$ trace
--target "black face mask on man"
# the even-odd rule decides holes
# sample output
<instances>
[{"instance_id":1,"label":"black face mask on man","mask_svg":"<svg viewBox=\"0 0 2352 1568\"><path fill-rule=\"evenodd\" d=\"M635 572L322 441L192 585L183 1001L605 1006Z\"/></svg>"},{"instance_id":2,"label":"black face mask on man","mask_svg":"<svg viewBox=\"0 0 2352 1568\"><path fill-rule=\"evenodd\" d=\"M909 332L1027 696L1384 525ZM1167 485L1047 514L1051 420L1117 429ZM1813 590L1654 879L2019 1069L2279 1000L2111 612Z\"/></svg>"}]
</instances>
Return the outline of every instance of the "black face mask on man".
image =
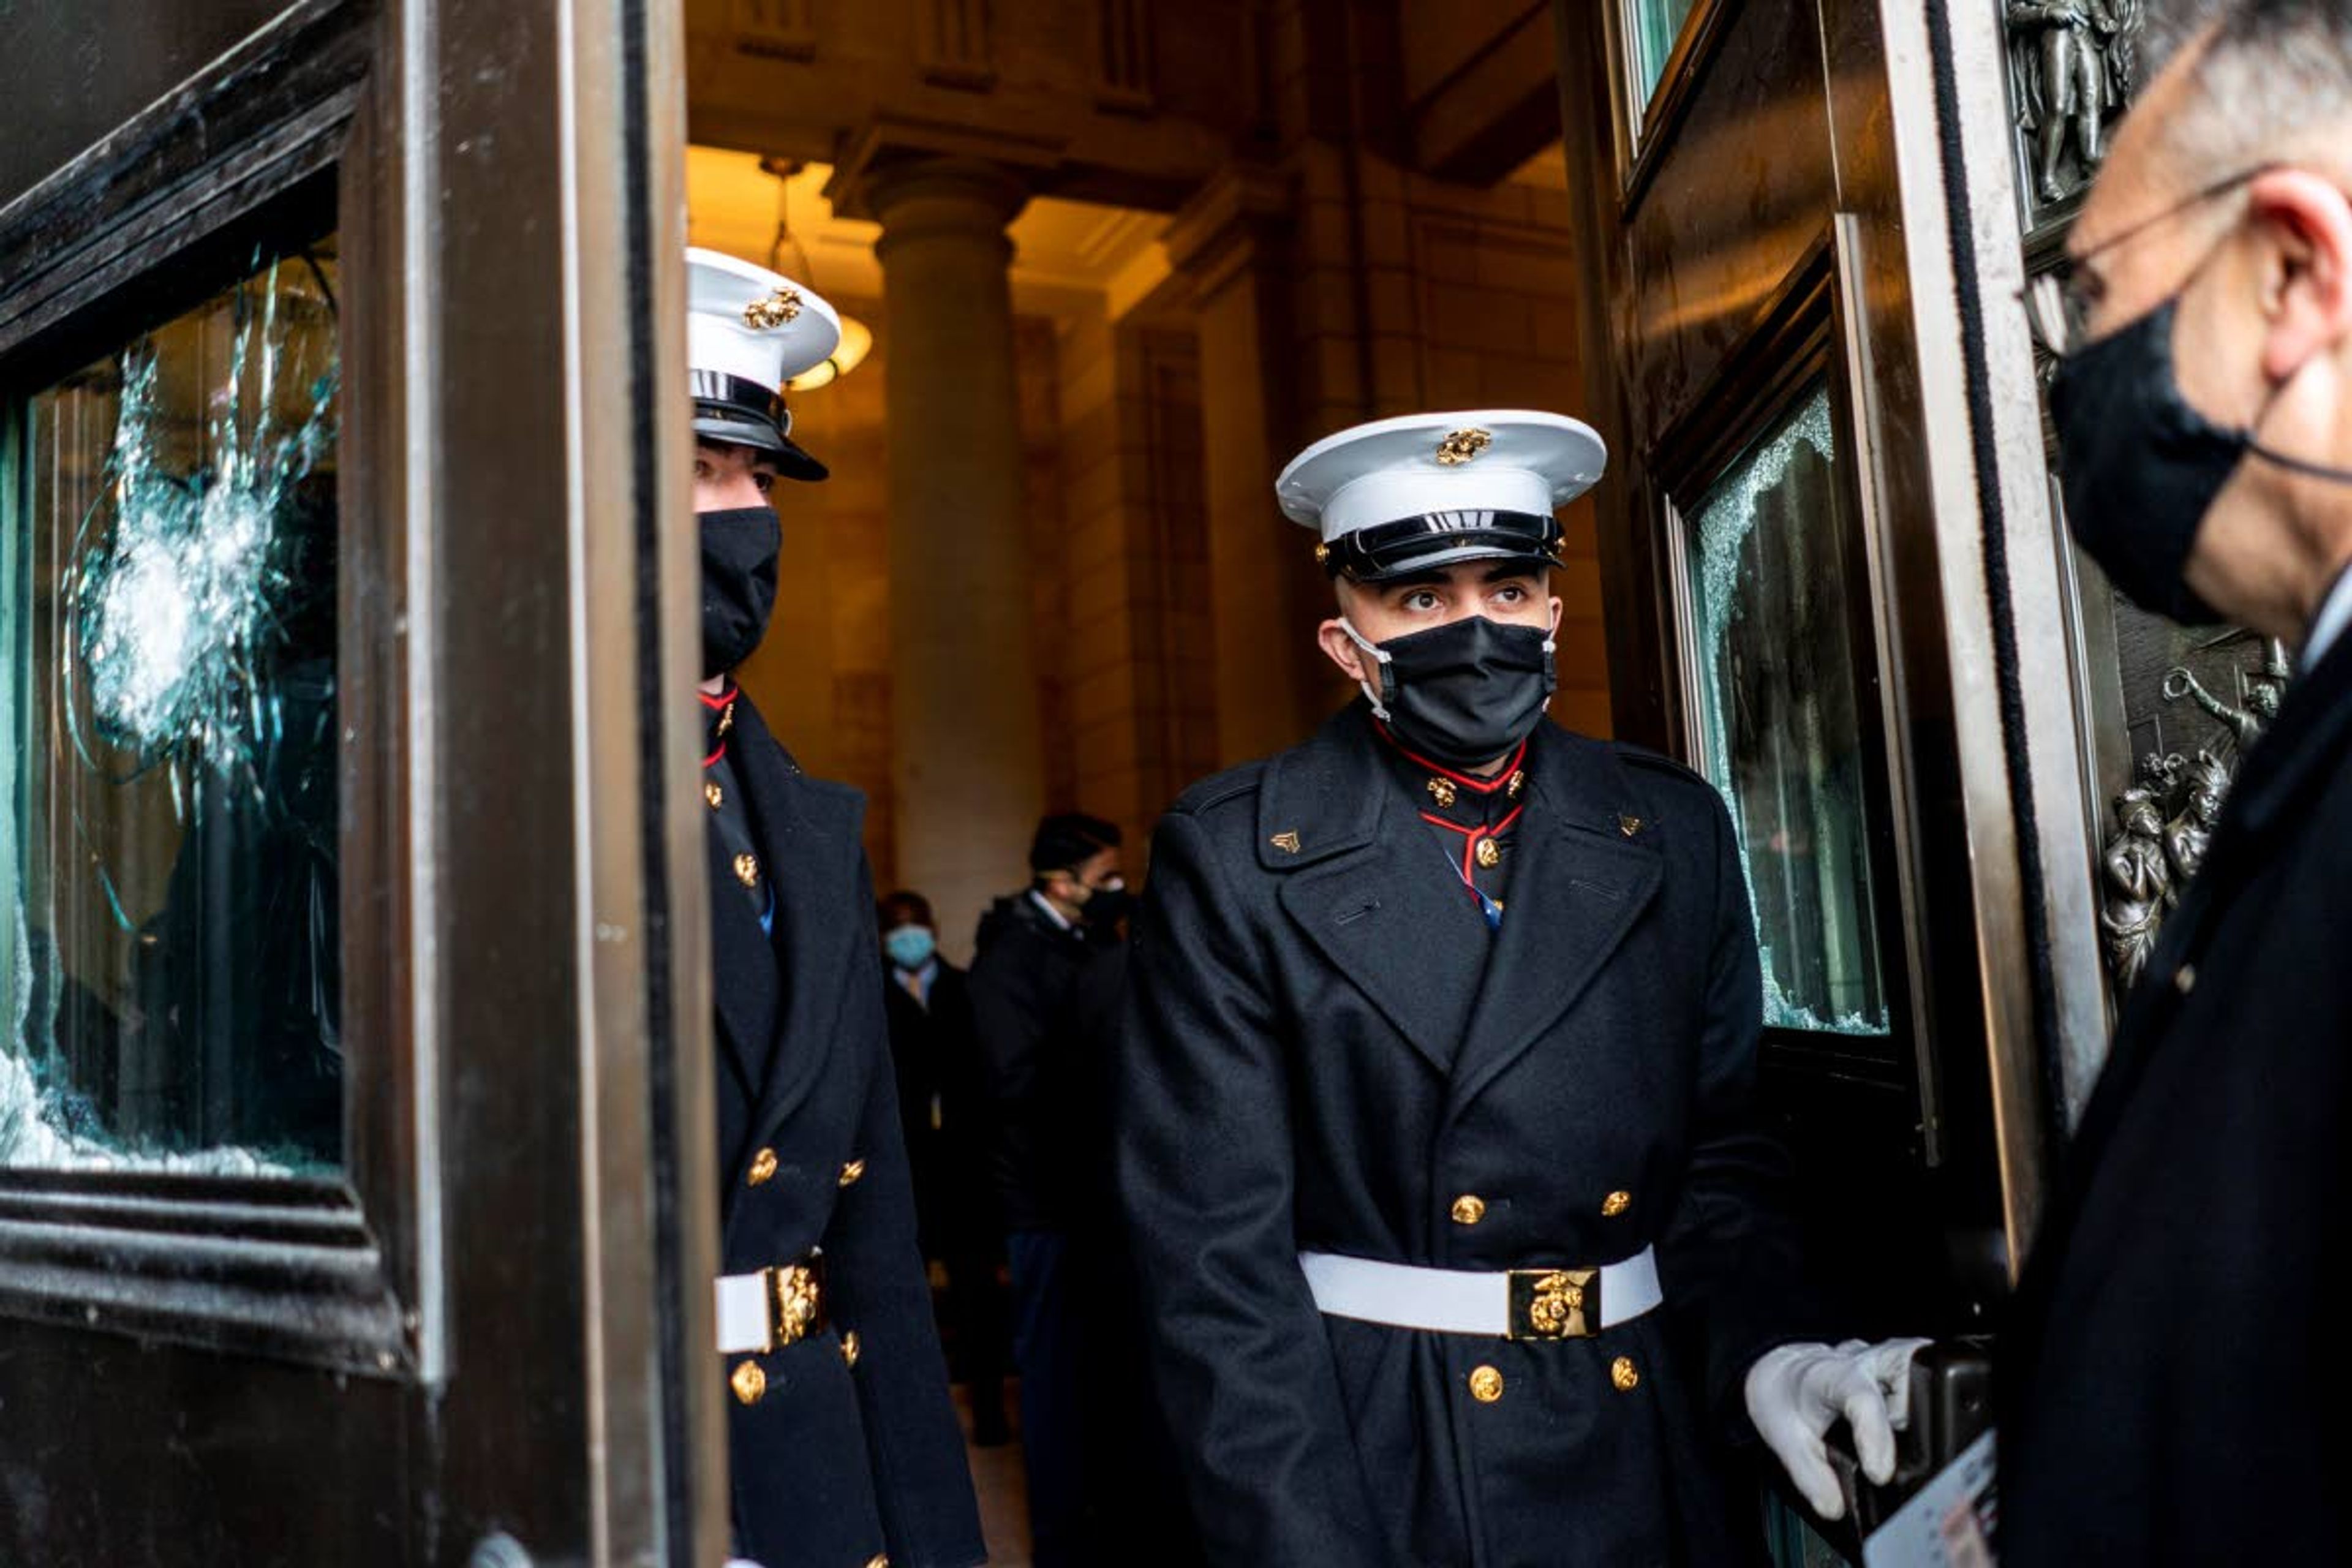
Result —
<instances>
[{"instance_id":1,"label":"black face mask on man","mask_svg":"<svg viewBox=\"0 0 2352 1568\"><path fill-rule=\"evenodd\" d=\"M701 564L703 664L706 679L726 674L746 660L765 634L776 596L781 529L775 511L765 506L698 512Z\"/></svg>"},{"instance_id":2,"label":"black face mask on man","mask_svg":"<svg viewBox=\"0 0 2352 1568\"><path fill-rule=\"evenodd\" d=\"M1546 628L1497 622L1480 615L1374 645L1342 617L1339 626L1376 665L1378 680L1360 683L1375 712L1402 743L1449 767L1471 769L1500 759L1535 729L1555 691L1554 639Z\"/></svg>"},{"instance_id":3,"label":"black face mask on man","mask_svg":"<svg viewBox=\"0 0 2352 1568\"><path fill-rule=\"evenodd\" d=\"M2352 484L2352 475L2263 447L2251 429L2225 429L2191 407L2179 388L2173 363L2173 339L2179 302L2177 296L2131 324L2083 348L2060 364L2051 395L2069 528L2079 544L2130 599L2149 612L2189 625L2222 619L2187 583L2185 571L2202 521L2241 464L2249 455L2303 474Z\"/></svg>"},{"instance_id":4,"label":"black face mask on man","mask_svg":"<svg viewBox=\"0 0 2352 1568\"><path fill-rule=\"evenodd\" d=\"M1097 934L1109 933L1119 921L1129 917L1134 908L1134 899L1130 891L1122 884L1089 885L1088 895L1080 910L1080 920L1089 931Z\"/></svg>"}]
</instances>

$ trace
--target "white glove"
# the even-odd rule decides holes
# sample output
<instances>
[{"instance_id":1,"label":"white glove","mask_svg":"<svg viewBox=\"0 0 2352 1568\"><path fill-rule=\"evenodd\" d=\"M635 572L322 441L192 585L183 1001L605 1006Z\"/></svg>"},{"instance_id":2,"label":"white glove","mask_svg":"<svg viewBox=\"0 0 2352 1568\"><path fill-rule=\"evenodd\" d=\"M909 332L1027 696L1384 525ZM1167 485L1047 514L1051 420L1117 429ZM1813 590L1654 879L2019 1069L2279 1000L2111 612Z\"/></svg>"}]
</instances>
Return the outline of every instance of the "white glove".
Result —
<instances>
[{"instance_id":1,"label":"white glove","mask_svg":"<svg viewBox=\"0 0 2352 1568\"><path fill-rule=\"evenodd\" d=\"M1745 1379L1745 1403L1758 1432L1778 1458L1815 1513L1824 1520L1841 1519L1845 1506L1837 1477L1824 1455L1823 1436L1841 1415L1849 1423L1863 1472L1875 1485L1891 1479L1895 1466L1894 1431L1906 1426L1910 1363L1929 1340L1905 1339L1869 1344L1856 1339L1833 1348L1818 1342L1783 1345L1760 1356Z\"/></svg>"}]
</instances>

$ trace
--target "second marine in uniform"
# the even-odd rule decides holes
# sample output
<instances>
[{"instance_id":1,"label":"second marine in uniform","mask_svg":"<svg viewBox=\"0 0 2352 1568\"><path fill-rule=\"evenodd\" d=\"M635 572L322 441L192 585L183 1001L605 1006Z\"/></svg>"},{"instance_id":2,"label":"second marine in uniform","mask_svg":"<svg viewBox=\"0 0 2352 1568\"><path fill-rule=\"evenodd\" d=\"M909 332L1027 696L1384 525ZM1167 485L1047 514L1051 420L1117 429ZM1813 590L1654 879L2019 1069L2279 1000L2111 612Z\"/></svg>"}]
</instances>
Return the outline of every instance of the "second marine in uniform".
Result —
<instances>
[{"instance_id":1,"label":"second marine in uniform","mask_svg":"<svg viewBox=\"0 0 2352 1568\"><path fill-rule=\"evenodd\" d=\"M782 383L831 353L839 331L824 301L769 270L707 251L688 252L698 525L701 535L706 751L702 790L709 822L722 1235L712 1373L727 1382L734 1550L766 1568L965 1568L986 1556L933 1321L896 1103L878 954L866 930L873 893L860 840L864 800L847 787L807 778L769 732L731 674L761 639L776 596L780 531L767 492L776 478L823 479L825 469L791 440Z\"/></svg>"},{"instance_id":2,"label":"second marine in uniform","mask_svg":"<svg viewBox=\"0 0 2352 1568\"><path fill-rule=\"evenodd\" d=\"M1727 1563L1754 1557L1753 1501L1728 1498L1713 1458L1720 1439L1759 1429L1824 1512L1840 1506L1818 1439L1838 1413L1854 1419L1867 1469L1891 1470L1890 1407L1910 1346L1835 1349L1806 1341L1792 1238L1778 1205L1781 1163L1753 1103L1761 983L1734 830L1714 790L1677 764L1548 725L1558 607L1546 581L1561 540L1554 510L1600 478L1604 453L1590 429L1554 415L1496 411L1386 420L1318 442L1285 471L1278 495L1294 519L1316 526L1339 604L1318 641L1365 693L1302 746L1195 786L1160 826L1133 956L1118 1110L1118 1171L1161 1395L1212 1561L1241 1565Z\"/></svg>"}]
</instances>

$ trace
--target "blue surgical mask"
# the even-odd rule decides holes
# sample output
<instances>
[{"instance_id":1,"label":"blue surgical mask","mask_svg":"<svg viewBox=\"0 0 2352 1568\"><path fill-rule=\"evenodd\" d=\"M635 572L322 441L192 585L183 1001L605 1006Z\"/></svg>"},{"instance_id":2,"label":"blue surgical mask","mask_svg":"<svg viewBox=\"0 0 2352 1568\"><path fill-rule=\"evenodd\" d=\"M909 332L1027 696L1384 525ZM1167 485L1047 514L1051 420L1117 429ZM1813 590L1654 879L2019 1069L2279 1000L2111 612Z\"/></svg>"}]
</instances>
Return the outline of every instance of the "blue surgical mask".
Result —
<instances>
[{"instance_id":1,"label":"blue surgical mask","mask_svg":"<svg viewBox=\"0 0 2352 1568\"><path fill-rule=\"evenodd\" d=\"M911 973L921 969L936 954L936 941L933 931L925 926L909 924L894 928L884 936L883 944L887 954L897 968Z\"/></svg>"}]
</instances>

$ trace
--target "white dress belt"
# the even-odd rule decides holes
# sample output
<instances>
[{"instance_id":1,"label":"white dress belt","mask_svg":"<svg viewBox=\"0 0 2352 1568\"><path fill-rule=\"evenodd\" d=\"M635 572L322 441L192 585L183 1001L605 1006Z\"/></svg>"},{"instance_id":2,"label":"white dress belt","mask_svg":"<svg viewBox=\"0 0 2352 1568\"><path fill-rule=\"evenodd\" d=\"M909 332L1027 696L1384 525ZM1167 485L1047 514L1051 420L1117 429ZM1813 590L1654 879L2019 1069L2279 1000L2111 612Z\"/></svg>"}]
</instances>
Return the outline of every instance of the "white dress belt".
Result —
<instances>
[{"instance_id":1,"label":"white dress belt","mask_svg":"<svg viewBox=\"0 0 2352 1568\"><path fill-rule=\"evenodd\" d=\"M1631 1258L1589 1270L1467 1271L1391 1263L1328 1253L1301 1252L1298 1260L1318 1310L1328 1315L1408 1329L1492 1337L1546 1339L1575 1337L1630 1321L1663 1304L1663 1292L1653 1247L1646 1247ZM1534 1310L1531 1324L1528 1302L1549 1300L1557 1305L1573 1300L1576 1311ZM1590 1296L1597 1296L1597 1321L1581 1306ZM1576 1291L1569 1297L1565 1281L1575 1281ZM1514 1313L1515 1293L1521 1308Z\"/></svg>"},{"instance_id":2,"label":"white dress belt","mask_svg":"<svg viewBox=\"0 0 2352 1568\"><path fill-rule=\"evenodd\" d=\"M794 1263L716 1279L714 1287L715 1336L720 1354L765 1353L795 1343L823 1331L826 1323L823 1256L814 1249Z\"/></svg>"},{"instance_id":3,"label":"white dress belt","mask_svg":"<svg viewBox=\"0 0 2352 1568\"><path fill-rule=\"evenodd\" d=\"M717 1350L721 1354L761 1353L773 1349L775 1319L768 1271L717 1278L715 1294Z\"/></svg>"}]
</instances>

